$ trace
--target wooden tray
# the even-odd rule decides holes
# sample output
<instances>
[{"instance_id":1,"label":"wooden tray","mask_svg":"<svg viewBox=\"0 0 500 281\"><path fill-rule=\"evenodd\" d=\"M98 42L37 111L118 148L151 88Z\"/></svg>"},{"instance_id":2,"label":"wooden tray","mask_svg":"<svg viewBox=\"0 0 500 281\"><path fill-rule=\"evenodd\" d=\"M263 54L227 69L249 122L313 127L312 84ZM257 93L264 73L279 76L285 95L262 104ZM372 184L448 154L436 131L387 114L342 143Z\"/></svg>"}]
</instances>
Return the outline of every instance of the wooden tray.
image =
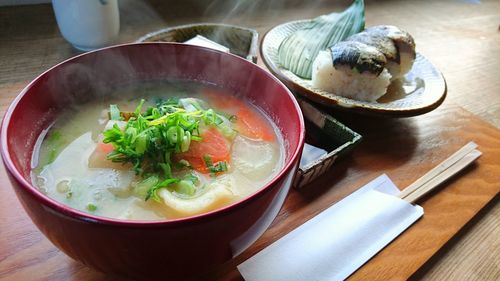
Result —
<instances>
[{"instance_id":1,"label":"wooden tray","mask_svg":"<svg viewBox=\"0 0 500 281\"><path fill-rule=\"evenodd\" d=\"M404 188L470 140L475 141L483 153L475 165L471 166L418 204L425 209L425 216L351 276L351 280L405 280L409 278L452 238L487 204L499 193L500 171L500 131L454 104L445 103L442 107L428 114L414 118L400 119L371 119L335 114L336 118L363 135L364 140L351 155L307 188L298 190L292 189L279 215L262 237L246 251L226 264L218 271L210 273L204 280L242 280L235 266L325 209L337 202L382 173L387 173L400 188ZM67 279L90 280L107 280L114 279L73 260L61 252L38 231L24 211L15 196L4 169L0 167L0 197L5 198L0 205L1 218L0 223L0 249L0 277L12 280L29 280L37 276L49 280ZM18 92L24 85L20 85L9 92Z\"/></svg>"},{"instance_id":2,"label":"wooden tray","mask_svg":"<svg viewBox=\"0 0 500 281\"><path fill-rule=\"evenodd\" d=\"M338 162L335 169L329 171L307 188L298 190L292 189L281 212L271 226L258 241L242 254L226 264L218 271L205 276L204 280L242 280L235 266L240 263L382 173L387 173L400 188L404 188L470 140L475 141L483 153L476 165L471 166L436 192L419 203L425 210L425 216L350 277L354 280L404 280L410 277L469 222L499 192L500 172L500 131L454 104L445 103L442 107L428 114L413 118L401 119L381 119L335 114L336 118L364 136L364 141L343 161ZM0 182L3 187L0 191L0 212L2 216L0 223L0 279L21 280L43 279L48 280L109 280L114 278L95 271L73 260L58 250L37 230L24 211L15 196L4 169L0 169ZM5 88L4 93L17 93L25 84ZM11 100L15 94L6 97Z\"/></svg>"},{"instance_id":3,"label":"wooden tray","mask_svg":"<svg viewBox=\"0 0 500 281\"><path fill-rule=\"evenodd\" d=\"M363 135L363 142L343 161L339 162L333 170L314 182L314 185L304 189L292 190L282 210L272 225L257 242L242 254L226 264L224 268L211 276L212 280L243 280L235 266L239 264L333 204L337 202L381 174L386 173L401 189L407 186L450 155L471 140L477 143L483 154L477 161L418 203L424 208L425 216L407 230L351 276L349 280L406 280L413 275L487 205L499 193L500 171L500 131L454 104L445 103L442 107L428 114L412 118L396 119L363 118L350 114L333 114L336 119Z\"/></svg>"}]
</instances>

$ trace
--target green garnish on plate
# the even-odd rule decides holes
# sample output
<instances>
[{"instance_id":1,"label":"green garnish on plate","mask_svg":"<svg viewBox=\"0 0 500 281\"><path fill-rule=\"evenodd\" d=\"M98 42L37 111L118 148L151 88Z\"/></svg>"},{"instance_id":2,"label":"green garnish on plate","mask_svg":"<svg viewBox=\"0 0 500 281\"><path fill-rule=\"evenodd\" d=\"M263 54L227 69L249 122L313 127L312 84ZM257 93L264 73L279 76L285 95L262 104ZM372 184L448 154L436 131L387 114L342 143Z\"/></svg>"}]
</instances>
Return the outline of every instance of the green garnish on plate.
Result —
<instances>
[{"instance_id":1,"label":"green garnish on plate","mask_svg":"<svg viewBox=\"0 0 500 281\"><path fill-rule=\"evenodd\" d=\"M364 8L364 0L354 0L352 4L345 10L341 13L333 13L321 16L311 20L307 25L287 36L280 44L278 50L278 58L279 64L301 78L308 79L312 79L312 65L319 52L328 48L354 34L362 31L365 25Z\"/></svg>"}]
</instances>

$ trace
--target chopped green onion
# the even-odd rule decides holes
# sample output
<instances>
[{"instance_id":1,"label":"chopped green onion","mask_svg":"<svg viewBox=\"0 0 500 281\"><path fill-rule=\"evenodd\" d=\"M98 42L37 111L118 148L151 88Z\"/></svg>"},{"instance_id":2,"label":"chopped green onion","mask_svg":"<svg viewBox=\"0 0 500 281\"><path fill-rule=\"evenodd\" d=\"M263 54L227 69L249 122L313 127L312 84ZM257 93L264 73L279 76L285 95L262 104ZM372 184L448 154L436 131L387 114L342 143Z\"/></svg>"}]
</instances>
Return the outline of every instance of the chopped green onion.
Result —
<instances>
[{"instance_id":1,"label":"chopped green onion","mask_svg":"<svg viewBox=\"0 0 500 281\"><path fill-rule=\"evenodd\" d=\"M139 116L141 114L141 110L143 105L145 101L145 99L141 99L139 104L136 108L134 112L135 116Z\"/></svg>"},{"instance_id":2,"label":"chopped green onion","mask_svg":"<svg viewBox=\"0 0 500 281\"><path fill-rule=\"evenodd\" d=\"M210 169L212 166L213 168L213 162L210 156L209 155L205 155L204 154L203 159L207 168Z\"/></svg>"},{"instance_id":3,"label":"chopped green onion","mask_svg":"<svg viewBox=\"0 0 500 281\"><path fill-rule=\"evenodd\" d=\"M228 169L226 161L221 161L217 163L214 166L213 161L209 155L205 155L204 154L203 159L207 168L210 173L215 173L224 172L228 170Z\"/></svg>"},{"instance_id":4,"label":"chopped green onion","mask_svg":"<svg viewBox=\"0 0 500 281\"><path fill-rule=\"evenodd\" d=\"M237 121L237 116L236 115L232 115L231 116L230 115L228 119L230 122L234 122L233 123Z\"/></svg>"},{"instance_id":5,"label":"chopped green onion","mask_svg":"<svg viewBox=\"0 0 500 281\"><path fill-rule=\"evenodd\" d=\"M171 167L169 163L159 163L160 168L161 167L166 178L172 178L173 176L172 177Z\"/></svg>"},{"instance_id":6,"label":"chopped green onion","mask_svg":"<svg viewBox=\"0 0 500 281\"><path fill-rule=\"evenodd\" d=\"M142 134L138 136L136 140L136 145L135 149L136 153L141 154L142 154L146 151L147 147L147 143L148 139L146 135L144 134Z\"/></svg>"},{"instance_id":7,"label":"chopped green onion","mask_svg":"<svg viewBox=\"0 0 500 281\"><path fill-rule=\"evenodd\" d=\"M97 210L97 206L92 203L88 203L86 207L88 211L89 211L93 212Z\"/></svg>"},{"instance_id":8,"label":"chopped green onion","mask_svg":"<svg viewBox=\"0 0 500 281\"><path fill-rule=\"evenodd\" d=\"M186 160L184 159L182 159L178 161L178 165L179 164L184 167L191 167L190 163Z\"/></svg>"},{"instance_id":9,"label":"chopped green onion","mask_svg":"<svg viewBox=\"0 0 500 281\"><path fill-rule=\"evenodd\" d=\"M183 137L181 144L181 152L184 152L188 151L191 141L191 133L188 131L186 131Z\"/></svg>"},{"instance_id":10,"label":"chopped green onion","mask_svg":"<svg viewBox=\"0 0 500 281\"><path fill-rule=\"evenodd\" d=\"M179 179L171 178L158 183L151 188L149 190L145 199L146 201L151 198L156 201L159 202L161 202L160 198L157 194L157 192L159 189L168 187L171 183L172 184L179 182Z\"/></svg>"},{"instance_id":11,"label":"chopped green onion","mask_svg":"<svg viewBox=\"0 0 500 281\"><path fill-rule=\"evenodd\" d=\"M188 173L185 177L185 179L191 181L192 183L196 185L199 184L200 180L197 176L192 173Z\"/></svg>"},{"instance_id":12,"label":"chopped green onion","mask_svg":"<svg viewBox=\"0 0 500 281\"><path fill-rule=\"evenodd\" d=\"M167 131L167 139L173 144L177 143L177 139L178 134L177 127L170 127Z\"/></svg>"},{"instance_id":13,"label":"chopped green onion","mask_svg":"<svg viewBox=\"0 0 500 281\"><path fill-rule=\"evenodd\" d=\"M176 134L177 138L176 143L177 144L176 149L177 151L181 151L181 147L184 135L184 131L181 126L177 126L176 129Z\"/></svg>"},{"instance_id":14,"label":"chopped green onion","mask_svg":"<svg viewBox=\"0 0 500 281\"><path fill-rule=\"evenodd\" d=\"M110 106L110 110L109 112L110 116L110 120L117 120L115 121L121 120L120 111L117 105L115 104L111 104Z\"/></svg>"},{"instance_id":15,"label":"chopped green onion","mask_svg":"<svg viewBox=\"0 0 500 281\"><path fill-rule=\"evenodd\" d=\"M136 128L132 127L128 127L126 130L126 136L131 140L135 139L137 135L137 131L138 131Z\"/></svg>"},{"instance_id":16,"label":"chopped green onion","mask_svg":"<svg viewBox=\"0 0 500 281\"><path fill-rule=\"evenodd\" d=\"M219 130L222 134L222 135L228 139L232 140L233 139L236 137L237 133L235 130L228 126L222 125L220 127L219 125Z\"/></svg>"},{"instance_id":17,"label":"chopped green onion","mask_svg":"<svg viewBox=\"0 0 500 281\"><path fill-rule=\"evenodd\" d=\"M196 190L195 186L194 186L193 182L192 182L188 180L182 180L178 182L176 186L175 191L182 194L191 196L195 194Z\"/></svg>"},{"instance_id":18,"label":"chopped green onion","mask_svg":"<svg viewBox=\"0 0 500 281\"><path fill-rule=\"evenodd\" d=\"M172 191L176 186L169 186L182 181L190 181L189 178L180 179L174 176L172 169L182 169L191 168L190 163L183 159L179 160L172 154L190 151L191 141L202 141L203 139L200 135L200 125L204 125L216 127L220 130L226 132L227 138L231 137L234 132L227 121L225 115L210 109L205 110L201 100L187 100L195 109L191 108L189 112L179 103L179 99L171 99L160 101L153 107L148 107L143 113L144 98L130 115L123 130L115 123L112 128L103 132L103 143L112 143L114 150L107 155L107 159L119 163L131 163L136 174L145 177L134 189L134 194L147 200L151 198L160 202L157 191L162 188L168 188ZM182 193L192 195L199 179L195 178L197 182L191 181L193 189L184 182L180 184ZM227 163L218 163L214 166L209 158L211 173L227 170ZM110 117L122 119L123 115L116 105L110 105Z\"/></svg>"},{"instance_id":19,"label":"chopped green onion","mask_svg":"<svg viewBox=\"0 0 500 281\"><path fill-rule=\"evenodd\" d=\"M197 141L201 141L204 139L202 137L194 135L191 135L191 140Z\"/></svg>"},{"instance_id":20,"label":"chopped green onion","mask_svg":"<svg viewBox=\"0 0 500 281\"><path fill-rule=\"evenodd\" d=\"M47 161L49 165L51 163L54 162L57 157L58 153L57 155L57 150L53 148L52 148L49 153L48 155L48 159Z\"/></svg>"},{"instance_id":21,"label":"chopped green onion","mask_svg":"<svg viewBox=\"0 0 500 281\"><path fill-rule=\"evenodd\" d=\"M220 161L210 168L209 167L210 172L215 173L224 172L228 170L227 164L226 161Z\"/></svg>"},{"instance_id":22,"label":"chopped green onion","mask_svg":"<svg viewBox=\"0 0 500 281\"><path fill-rule=\"evenodd\" d=\"M51 130L51 132L48 138L46 139L51 142L55 142L60 140L62 136L61 132L57 130Z\"/></svg>"},{"instance_id":23,"label":"chopped green onion","mask_svg":"<svg viewBox=\"0 0 500 281\"><path fill-rule=\"evenodd\" d=\"M146 178L142 181L135 185L133 191L135 195L141 198L146 198L147 194L148 196L148 191L153 187L159 182L159 178L156 176L151 176Z\"/></svg>"}]
</instances>

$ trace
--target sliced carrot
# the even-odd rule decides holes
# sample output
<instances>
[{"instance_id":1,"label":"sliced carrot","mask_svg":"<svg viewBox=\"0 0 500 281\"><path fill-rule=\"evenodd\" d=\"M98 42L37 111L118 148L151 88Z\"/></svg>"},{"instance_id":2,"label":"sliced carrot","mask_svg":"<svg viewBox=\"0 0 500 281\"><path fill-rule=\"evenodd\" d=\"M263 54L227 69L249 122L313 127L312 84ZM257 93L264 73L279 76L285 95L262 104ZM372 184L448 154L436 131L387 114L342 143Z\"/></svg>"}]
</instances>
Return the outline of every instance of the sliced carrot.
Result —
<instances>
[{"instance_id":1,"label":"sliced carrot","mask_svg":"<svg viewBox=\"0 0 500 281\"><path fill-rule=\"evenodd\" d=\"M215 109L223 111L230 111L232 114L241 108L246 107L245 103L239 99L233 96L228 95L221 93L219 93L215 90L205 90L204 95L205 93L205 98L206 96L209 101L209 103L215 107Z\"/></svg>"},{"instance_id":2,"label":"sliced carrot","mask_svg":"<svg viewBox=\"0 0 500 281\"><path fill-rule=\"evenodd\" d=\"M237 119L235 126L238 131L245 136L254 139L268 141L275 141L275 135L269 123L265 119L265 118L251 108L238 98L231 96L219 94L215 91L211 90L206 90L205 94L211 104L214 105L217 110L226 111L236 115Z\"/></svg>"},{"instance_id":3,"label":"sliced carrot","mask_svg":"<svg viewBox=\"0 0 500 281\"><path fill-rule=\"evenodd\" d=\"M246 108L241 108L237 113L236 125L236 129L243 135L250 138L259 140L270 141L274 141L275 137L274 133L271 127L265 119L253 110Z\"/></svg>"},{"instance_id":4,"label":"sliced carrot","mask_svg":"<svg viewBox=\"0 0 500 281\"><path fill-rule=\"evenodd\" d=\"M121 170L128 170L133 167L129 164L125 164L113 162L107 159L107 155L114 149L112 144L106 144L101 141L97 143L97 145L95 149L89 157L88 162L88 166L91 168L105 168Z\"/></svg>"},{"instance_id":5,"label":"sliced carrot","mask_svg":"<svg viewBox=\"0 0 500 281\"><path fill-rule=\"evenodd\" d=\"M192 141L187 152L177 154L173 157L178 161L182 159L187 160L194 169L203 173L208 173L208 169L205 162L204 157L207 156L211 158L213 164L223 161L229 162L230 158L229 143L219 131L214 128L210 128L201 134L202 140L200 141Z\"/></svg>"},{"instance_id":6,"label":"sliced carrot","mask_svg":"<svg viewBox=\"0 0 500 281\"><path fill-rule=\"evenodd\" d=\"M98 149L102 152L106 154L107 154L114 150L114 148L112 144L111 143L107 143L99 142L97 146Z\"/></svg>"}]
</instances>

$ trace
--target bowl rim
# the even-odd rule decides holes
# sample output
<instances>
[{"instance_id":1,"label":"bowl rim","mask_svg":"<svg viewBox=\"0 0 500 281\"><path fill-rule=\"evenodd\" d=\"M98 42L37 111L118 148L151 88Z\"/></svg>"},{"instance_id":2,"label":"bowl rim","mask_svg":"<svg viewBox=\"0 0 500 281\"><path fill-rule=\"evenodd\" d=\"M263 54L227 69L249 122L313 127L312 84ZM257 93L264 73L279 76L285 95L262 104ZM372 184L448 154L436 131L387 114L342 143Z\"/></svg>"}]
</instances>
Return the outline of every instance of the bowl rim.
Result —
<instances>
[{"instance_id":1,"label":"bowl rim","mask_svg":"<svg viewBox=\"0 0 500 281\"><path fill-rule=\"evenodd\" d=\"M226 215L234 210L244 207L269 192L270 188L285 176L293 168L293 164L301 154L305 139L305 126L303 116L297 101L287 87L278 79L262 67L238 56L203 47L171 42L135 42L116 45L95 50L77 55L67 59L51 67L39 75L28 84L16 97L11 103L6 110L2 120L0 132L0 153L4 164L8 173L17 181L18 185L42 204L62 214L74 219L105 225L113 225L125 227L141 228L172 227L217 218ZM285 93L291 99L294 110L297 114L298 124L296 124L299 131L297 148L291 153L289 158L279 172L263 186L252 194L223 207L204 213L192 216L174 219L150 220L129 220L112 218L94 215L76 209L55 200L44 194L40 191L30 182L26 180L16 168L11 157L9 146L7 145L8 133L11 118L19 103L30 89L44 77L55 69L79 59L80 57L92 55L97 52L101 52L109 50L139 46L141 45L174 45L175 48L188 48L197 49L202 52L210 52L217 53L223 56L231 56L236 60L264 72L264 74L285 89Z\"/></svg>"}]
</instances>

